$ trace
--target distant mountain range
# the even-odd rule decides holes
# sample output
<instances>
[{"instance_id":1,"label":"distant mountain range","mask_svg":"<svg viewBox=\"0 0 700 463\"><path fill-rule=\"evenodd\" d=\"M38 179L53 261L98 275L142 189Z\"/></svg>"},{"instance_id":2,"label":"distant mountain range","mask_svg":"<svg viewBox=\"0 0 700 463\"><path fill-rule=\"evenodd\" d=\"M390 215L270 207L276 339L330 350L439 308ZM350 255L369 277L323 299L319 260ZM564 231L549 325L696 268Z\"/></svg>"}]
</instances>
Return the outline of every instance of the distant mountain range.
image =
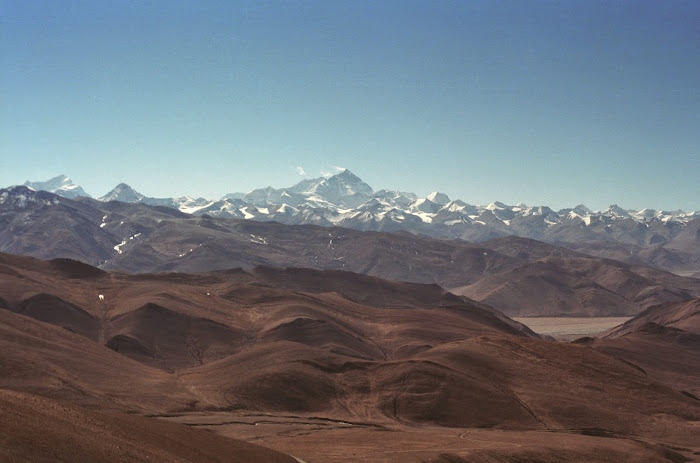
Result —
<instances>
[{"instance_id":1,"label":"distant mountain range","mask_svg":"<svg viewBox=\"0 0 700 463\"><path fill-rule=\"evenodd\" d=\"M667 244L691 222L700 217L700 211L688 213L683 211L629 210L613 205L603 211L593 211L583 205L556 211L546 206L508 205L498 202L483 206L450 199L446 194L434 192L422 199L413 193L385 190L377 191L347 169L333 176L304 180L288 188L277 189L270 187L257 189L247 193L231 193L217 200L184 196L176 198L154 198L144 196L123 182L97 200L137 203L174 208L192 215L280 222L286 224L312 224L324 226L337 226L365 231L404 231L442 238L458 238L477 242L504 236L512 235L553 242L615 242L636 246L660 245ZM45 182L26 182L25 186L54 193L69 198L89 195L66 176L61 175Z\"/></svg>"},{"instance_id":2,"label":"distant mountain range","mask_svg":"<svg viewBox=\"0 0 700 463\"><path fill-rule=\"evenodd\" d=\"M243 219L190 215L169 207L114 201L105 202L83 197L73 199L63 198L52 193L17 186L0 190L0 252L32 256L44 259L63 257L76 259L103 269L131 272L200 272L261 266L308 268L319 270L342 270L399 281L437 284L458 294L488 303L510 316L566 314L583 316L632 315L656 304L689 300L700 296L700 280L693 278L700 268L699 236L700 218L687 223L668 221L666 225L679 224L667 244L633 247L614 241L571 242L555 245L522 237L508 236L475 243L459 239L446 240L400 231L392 233L317 226L308 224L292 225ZM586 246L594 251L584 253L570 249ZM591 255L597 248L604 258ZM619 261L609 259L614 255L620 255ZM677 276L662 270L673 270Z\"/></svg>"}]
</instances>

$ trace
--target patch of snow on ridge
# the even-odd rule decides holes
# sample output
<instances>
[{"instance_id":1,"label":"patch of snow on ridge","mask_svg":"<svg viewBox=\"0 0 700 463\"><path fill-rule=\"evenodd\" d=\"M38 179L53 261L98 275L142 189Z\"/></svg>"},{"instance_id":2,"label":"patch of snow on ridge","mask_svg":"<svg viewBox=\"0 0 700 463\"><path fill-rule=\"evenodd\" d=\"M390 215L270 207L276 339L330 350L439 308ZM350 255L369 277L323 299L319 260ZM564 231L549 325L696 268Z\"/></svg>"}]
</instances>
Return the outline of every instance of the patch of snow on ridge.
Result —
<instances>
[{"instance_id":1,"label":"patch of snow on ridge","mask_svg":"<svg viewBox=\"0 0 700 463\"><path fill-rule=\"evenodd\" d=\"M252 234L250 234L251 238L250 241L257 244L267 245L268 244L265 238Z\"/></svg>"},{"instance_id":2,"label":"patch of snow on ridge","mask_svg":"<svg viewBox=\"0 0 700 463\"><path fill-rule=\"evenodd\" d=\"M20 208L25 208L27 204L27 200L28 198L24 195L20 194L15 197L15 206L19 207Z\"/></svg>"},{"instance_id":3,"label":"patch of snow on ridge","mask_svg":"<svg viewBox=\"0 0 700 463\"><path fill-rule=\"evenodd\" d=\"M300 211L298 209L285 203L284 203L278 208L277 212L280 213L285 214L289 213L292 214L297 213Z\"/></svg>"},{"instance_id":4,"label":"patch of snow on ridge","mask_svg":"<svg viewBox=\"0 0 700 463\"><path fill-rule=\"evenodd\" d=\"M179 207L179 210L184 213L191 214L193 214L201 209L203 209L212 205L216 202L214 201L209 201L209 202L203 205L197 206L198 205L193 206L189 206L183 205Z\"/></svg>"},{"instance_id":5,"label":"patch of snow on ridge","mask_svg":"<svg viewBox=\"0 0 700 463\"><path fill-rule=\"evenodd\" d=\"M115 251L119 252L118 253L118 254L122 254L123 252L120 248L125 245L127 241L125 240L124 240L119 244L114 246Z\"/></svg>"},{"instance_id":6,"label":"patch of snow on ridge","mask_svg":"<svg viewBox=\"0 0 700 463\"><path fill-rule=\"evenodd\" d=\"M434 214L429 214L424 212L418 211L413 211L412 214L417 216L425 223L432 223Z\"/></svg>"}]
</instances>

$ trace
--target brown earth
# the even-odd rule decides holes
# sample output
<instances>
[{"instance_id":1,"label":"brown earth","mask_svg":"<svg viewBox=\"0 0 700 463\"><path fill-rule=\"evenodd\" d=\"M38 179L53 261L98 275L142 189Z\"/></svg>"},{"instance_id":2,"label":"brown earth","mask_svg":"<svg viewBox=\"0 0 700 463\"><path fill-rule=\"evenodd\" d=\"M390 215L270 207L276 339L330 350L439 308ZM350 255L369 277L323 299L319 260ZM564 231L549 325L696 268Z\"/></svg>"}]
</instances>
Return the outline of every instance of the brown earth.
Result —
<instances>
[{"instance_id":1,"label":"brown earth","mask_svg":"<svg viewBox=\"0 0 700 463\"><path fill-rule=\"evenodd\" d=\"M676 454L693 455L700 433L700 402L673 377L654 374L586 343L559 343L540 340L534 333L487 306L448 293L436 286L393 282L347 272L264 268L196 274L131 275L101 272L69 260L44 262L29 258L0 254L0 388L43 396L110 411L154 415L198 426L214 417L231 423L210 428L290 453L306 461L529 461L584 461L627 452L639 461L684 461ZM56 417L45 415L36 419L36 428L54 429ZM506 436L507 445L480 445ZM31 456L30 438L18 452ZM251 418L275 423L241 423ZM261 425L274 431L256 435ZM530 435L537 445L524 443Z\"/></svg>"},{"instance_id":2,"label":"brown earth","mask_svg":"<svg viewBox=\"0 0 700 463\"><path fill-rule=\"evenodd\" d=\"M652 307L625 323L608 331L600 339L596 339L592 344L598 350L620 358L639 368L651 378L662 381L696 400L700 400L700 298L695 300L679 303L669 303Z\"/></svg>"},{"instance_id":3,"label":"brown earth","mask_svg":"<svg viewBox=\"0 0 700 463\"><path fill-rule=\"evenodd\" d=\"M493 306L511 317L536 316L617 316L634 315L651 306L666 302L686 301L698 296L700 291L700 280L681 277L657 270L625 264L616 261L586 257L544 257L540 259L506 271L485 277L473 284L453 289L453 293L466 296Z\"/></svg>"},{"instance_id":4,"label":"brown earth","mask_svg":"<svg viewBox=\"0 0 700 463\"><path fill-rule=\"evenodd\" d=\"M700 461L698 444L668 445L639 436L617 435L594 429L585 429L562 432L451 428L423 426L419 427L396 425L378 428L354 424L287 416L212 414L188 414L166 419L214 431L225 436L229 435L256 442L303 458L306 463L360 462L365 463L465 463L578 463L582 462L611 463L660 463Z\"/></svg>"},{"instance_id":5,"label":"brown earth","mask_svg":"<svg viewBox=\"0 0 700 463\"><path fill-rule=\"evenodd\" d=\"M30 394L0 389L0 460L8 462L24 462L31 463L64 461L107 462L143 462L147 461L164 462L264 462L295 463L296 459L288 455L256 445L181 425L122 413L92 410Z\"/></svg>"},{"instance_id":6,"label":"brown earth","mask_svg":"<svg viewBox=\"0 0 700 463\"><path fill-rule=\"evenodd\" d=\"M651 323L665 327L677 329L700 335L700 298L683 302L663 304L651 307L634 318L617 328L611 330L604 336L607 338L615 338L625 334L640 330L646 325Z\"/></svg>"}]
</instances>

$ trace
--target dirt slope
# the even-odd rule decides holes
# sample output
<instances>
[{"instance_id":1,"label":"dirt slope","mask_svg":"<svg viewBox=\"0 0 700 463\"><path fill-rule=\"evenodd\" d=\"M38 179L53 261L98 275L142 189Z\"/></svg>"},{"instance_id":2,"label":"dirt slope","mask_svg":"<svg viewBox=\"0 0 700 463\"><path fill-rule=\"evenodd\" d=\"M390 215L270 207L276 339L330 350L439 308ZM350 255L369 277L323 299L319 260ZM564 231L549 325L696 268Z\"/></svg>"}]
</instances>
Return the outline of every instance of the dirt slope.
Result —
<instances>
[{"instance_id":1,"label":"dirt slope","mask_svg":"<svg viewBox=\"0 0 700 463\"><path fill-rule=\"evenodd\" d=\"M34 395L0 389L0 461L34 463L63 461L118 462L145 462L162 461L183 463L218 462L266 462L293 463L297 461L293 457L256 445L180 425L159 420L120 413L91 410Z\"/></svg>"},{"instance_id":2,"label":"dirt slope","mask_svg":"<svg viewBox=\"0 0 700 463\"><path fill-rule=\"evenodd\" d=\"M471 285L452 289L453 293L466 296L493 306L510 316L615 316L634 315L651 306L666 302L677 302L691 299L700 295L700 280L680 277L651 269L636 267L614 261L584 257L565 258L557 257L546 257L514 269L486 277Z\"/></svg>"}]
</instances>

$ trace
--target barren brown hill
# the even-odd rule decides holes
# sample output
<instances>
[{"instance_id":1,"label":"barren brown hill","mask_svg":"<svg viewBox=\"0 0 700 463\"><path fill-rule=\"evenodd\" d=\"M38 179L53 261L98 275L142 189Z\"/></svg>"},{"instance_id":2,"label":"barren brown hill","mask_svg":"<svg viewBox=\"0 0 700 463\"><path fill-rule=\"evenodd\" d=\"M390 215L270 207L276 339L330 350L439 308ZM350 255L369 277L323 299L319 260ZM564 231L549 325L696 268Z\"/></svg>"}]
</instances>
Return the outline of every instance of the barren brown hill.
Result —
<instances>
[{"instance_id":1,"label":"barren brown hill","mask_svg":"<svg viewBox=\"0 0 700 463\"><path fill-rule=\"evenodd\" d=\"M253 410L312 416L329 416L353 423L397 423L482 428L564 430L594 428L613 433L638 434L661 437L663 427L684 426L684 420L700 418L700 403L676 390L650 379L636 367L585 346L498 336L487 336L445 343L431 349L423 350L408 358L385 361L360 361L324 351L318 348L285 342L263 346L182 373L183 381L196 387L202 398L202 406L228 410ZM663 424L654 416L664 415Z\"/></svg>"},{"instance_id":2,"label":"barren brown hill","mask_svg":"<svg viewBox=\"0 0 700 463\"><path fill-rule=\"evenodd\" d=\"M149 365L170 369L196 365L232 354L260 340L281 340L289 338L313 345L334 345L345 353L360 357L389 358L416 344L422 345L480 335L489 332L536 336L530 330L488 307L453 295L434 285L392 282L350 272L260 268L248 272L237 270L188 276L181 274L133 275L98 273L90 278L78 279L65 277L65 268L81 264L65 260L46 262L20 256L0 255L0 271L4 272L0 289L6 308L62 327L102 343L117 351ZM345 339L348 345L340 346L337 339ZM327 280L327 291L322 290Z\"/></svg>"},{"instance_id":3,"label":"barren brown hill","mask_svg":"<svg viewBox=\"0 0 700 463\"><path fill-rule=\"evenodd\" d=\"M304 427L302 435L341 427L388 432L387 438L409 441L408 429L466 429L483 428L528 432L534 430L570 434L590 431L619 440L632 435L650 441L657 461L672 461L657 453L659 442L691 449L698 432L693 424L700 420L700 402L661 375L652 377L633 365L583 344L566 344L542 341L527 329L486 306L448 293L434 285L392 282L350 272L263 268L195 274L132 275L102 272L68 260L45 262L26 257L0 255L0 292L5 310L0 310L0 387L115 410L149 413L199 426L213 418L247 429L269 424L278 437Z\"/></svg>"},{"instance_id":4,"label":"barren brown hill","mask_svg":"<svg viewBox=\"0 0 700 463\"><path fill-rule=\"evenodd\" d=\"M544 430L595 428L626 434L663 434L661 424L653 431L655 416L669 412L673 416L690 418L686 414L698 405L681 393L648 378L636 368L617 359L576 344L540 341L532 342L526 339L516 341L511 338L486 336L444 345L421 354L417 358L431 360L474 377L483 376L492 386L512 394L532 416ZM665 425L681 424L684 418L671 420Z\"/></svg>"},{"instance_id":5,"label":"barren brown hill","mask_svg":"<svg viewBox=\"0 0 700 463\"><path fill-rule=\"evenodd\" d=\"M623 324L610 330L599 339L587 340L589 344L601 351L621 358L637 366L652 378L663 381L678 390L683 391L691 397L700 397L700 298L686 302L661 304L650 308Z\"/></svg>"},{"instance_id":6,"label":"barren brown hill","mask_svg":"<svg viewBox=\"0 0 700 463\"><path fill-rule=\"evenodd\" d=\"M648 323L636 330L613 338L603 338L594 340L591 345L602 352L618 357L636 366L650 377L663 382L676 390L681 391L700 401L700 335L674 328L665 327L654 323Z\"/></svg>"},{"instance_id":7,"label":"barren brown hill","mask_svg":"<svg viewBox=\"0 0 700 463\"><path fill-rule=\"evenodd\" d=\"M148 367L125 357L84 337L61 328L4 310L0 311L0 387L69 401L82 405L123 410L136 410L141 412L160 413L186 407L195 397L172 377L162 370Z\"/></svg>"},{"instance_id":8,"label":"barren brown hill","mask_svg":"<svg viewBox=\"0 0 700 463\"><path fill-rule=\"evenodd\" d=\"M64 461L115 462L141 462L152 461L185 463L216 462L265 462L294 463L298 461L292 457L260 446L216 435L212 433L154 419L118 413L85 409L62 401L57 401L34 395L0 389L0 460L8 462L24 462L31 463Z\"/></svg>"},{"instance_id":9,"label":"barren brown hill","mask_svg":"<svg viewBox=\"0 0 700 463\"><path fill-rule=\"evenodd\" d=\"M464 302L463 298L453 295L437 285L420 285L420 291L415 291L416 285L404 282L387 280L370 276L340 271L320 271L309 269L294 268L284 269L268 267L256 267L249 272L262 285L283 288L295 291L311 293L319 293L336 292L346 298L359 303L367 302L372 305L380 307L428 307L437 305L444 306L459 304Z\"/></svg>"},{"instance_id":10,"label":"barren brown hill","mask_svg":"<svg viewBox=\"0 0 700 463\"><path fill-rule=\"evenodd\" d=\"M651 306L668 301L674 302L692 299L700 294L700 280L681 277L665 272L643 267L636 267L610 260L585 257L562 258L558 257L546 257L510 270L487 277L471 285L453 289L453 293L467 296L493 306L510 316L613 316L634 315Z\"/></svg>"},{"instance_id":11,"label":"barren brown hill","mask_svg":"<svg viewBox=\"0 0 700 463\"><path fill-rule=\"evenodd\" d=\"M652 306L632 319L621 325L611 330L603 336L606 338L616 338L625 334L638 331L651 323L664 327L677 329L700 335L700 299L689 300L689 301L674 303L668 303Z\"/></svg>"}]
</instances>

